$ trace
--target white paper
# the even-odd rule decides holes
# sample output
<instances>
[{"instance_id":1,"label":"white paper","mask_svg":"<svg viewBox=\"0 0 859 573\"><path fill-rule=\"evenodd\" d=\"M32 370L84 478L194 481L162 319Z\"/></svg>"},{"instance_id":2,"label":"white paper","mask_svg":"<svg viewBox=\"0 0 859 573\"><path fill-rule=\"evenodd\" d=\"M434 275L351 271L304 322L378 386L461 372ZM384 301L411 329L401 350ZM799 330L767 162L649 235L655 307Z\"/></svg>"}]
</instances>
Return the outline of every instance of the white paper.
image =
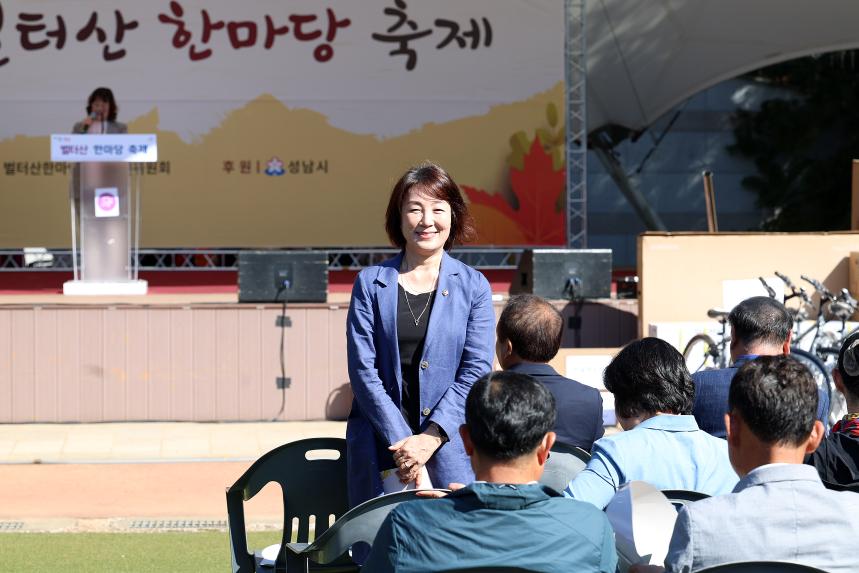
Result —
<instances>
[{"instance_id":1,"label":"white paper","mask_svg":"<svg viewBox=\"0 0 859 573\"><path fill-rule=\"evenodd\" d=\"M272 567L275 565L277 556L279 552L281 545L282 544L279 543L268 546L261 550L260 555L261 559L259 564L262 566Z\"/></svg>"},{"instance_id":2,"label":"white paper","mask_svg":"<svg viewBox=\"0 0 859 573\"><path fill-rule=\"evenodd\" d=\"M625 570L630 564L639 563L655 565L663 565L667 553L677 515L677 511L668 499L658 490L648 483L640 481L633 481L621 487L606 508L606 514L614 530L617 549L622 562L621 569Z\"/></svg>"},{"instance_id":3,"label":"white paper","mask_svg":"<svg viewBox=\"0 0 859 573\"><path fill-rule=\"evenodd\" d=\"M403 485L398 476L395 469L390 469L380 472L384 493L387 494L403 491L416 489L416 482L413 481ZM421 470L421 487L417 489L434 489L425 466Z\"/></svg>"},{"instance_id":4,"label":"white paper","mask_svg":"<svg viewBox=\"0 0 859 573\"><path fill-rule=\"evenodd\" d=\"M603 426L613 426L617 423L614 407L614 396L606 390L603 381L603 372L614 357L610 354L600 354L596 355L567 355L565 362L565 376L599 390L603 399Z\"/></svg>"},{"instance_id":5,"label":"white paper","mask_svg":"<svg viewBox=\"0 0 859 573\"><path fill-rule=\"evenodd\" d=\"M110 188L95 188L94 207L96 217L118 217L120 214L118 190L115 186Z\"/></svg>"},{"instance_id":6,"label":"white paper","mask_svg":"<svg viewBox=\"0 0 859 573\"><path fill-rule=\"evenodd\" d=\"M565 363L565 376L581 383L595 388L599 390L605 390L603 379L603 372L614 356L610 354L602 354L598 355L567 355Z\"/></svg>"},{"instance_id":7,"label":"white paper","mask_svg":"<svg viewBox=\"0 0 859 573\"><path fill-rule=\"evenodd\" d=\"M757 277L752 279L732 280L726 280L722 281L723 298L722 304L722 308L729 311L742 301L755 296L768 296L768 293ZM785 288L785 284L779 277L763 277L765 281L775 292L776 298L779 302L783 302Z\"/></svg>"}]
</instances>

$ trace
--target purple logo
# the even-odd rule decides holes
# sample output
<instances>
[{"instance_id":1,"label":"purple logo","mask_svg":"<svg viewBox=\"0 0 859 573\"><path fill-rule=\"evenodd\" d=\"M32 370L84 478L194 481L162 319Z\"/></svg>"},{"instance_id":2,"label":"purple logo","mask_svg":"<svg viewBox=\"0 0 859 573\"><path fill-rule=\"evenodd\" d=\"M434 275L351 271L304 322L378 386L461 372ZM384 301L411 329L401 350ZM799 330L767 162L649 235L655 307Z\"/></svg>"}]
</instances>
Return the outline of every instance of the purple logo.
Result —
<instances>
[{"instance_id":1,"label":"purple logo","mask_svg":"<svg viewBox=\"0 0 859 573\"><path fill-rule=\"evenodd\" d=\"M111 194L103 194L98 197L98 204L100 209L104 211L111 211L115 209L116 205L116 197Z\"/></svg>"}]
</instances>

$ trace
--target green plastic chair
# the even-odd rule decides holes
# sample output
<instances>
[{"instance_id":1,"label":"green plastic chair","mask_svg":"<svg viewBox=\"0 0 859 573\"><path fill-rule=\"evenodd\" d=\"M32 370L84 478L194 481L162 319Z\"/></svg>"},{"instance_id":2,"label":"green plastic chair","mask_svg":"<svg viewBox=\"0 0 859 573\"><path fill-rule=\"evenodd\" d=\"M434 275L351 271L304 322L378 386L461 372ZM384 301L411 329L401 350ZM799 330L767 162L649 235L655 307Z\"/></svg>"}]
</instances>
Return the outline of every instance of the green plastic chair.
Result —
<instances>
[{"instance_id":1,"label":"green plastic chair","mask_svg":"<svg viewBox=\"0 0 859 573\"><path fill-rule=\"evenodd\" d=\"M825 571L812 567L795 563L768 561L762 561L758 562L741 562L724 564L700 570L699 573L826 573Z\"/></svg>"},{"instance_id":2,"label":"green plastic chair","mask_svg":"<svg viewBox=\"0 0 859 573\"><path fill-rule=\"evenodd\" d=\"M231 545L232 569L233 573L252 573L259 570L274 573L308 571L308 560L284 548L294 536L298 542L312 543L310 528L311 516L315 516L315 537L319 539L329 527L329 520L338 518L348 511L346 458L346 440L339 438L312 438L288 443L261 456L226 492L229 532ZM243 502L250 500L271 481L280 484L283 497L284 521L281 546L274 568L259 566L260 555L248 552ZM348 559L319 570L330 571L357 571L358 567ZM335 456L317 459L320 450L334 451ZM293 527L294 519L297 527Z\"/></svg>"},{"instance_id":3,"label":"green plastic chair","mask_svg":"<svg viewBox=\"0 0 859 573\"><path fill-rule=\"evenodd\" d=\"M395 507L404 502L426 499L417 495L417 491L411 490L381 496L367 501L352 509L341 517L312 543L288 543L286 547L293 555L318 564L328 564L346 555L350 547L359 542L363 542L372 545L381 526L386 517ZM435 490L448 493L450 490Z\"/></svg>"}]
</instances>

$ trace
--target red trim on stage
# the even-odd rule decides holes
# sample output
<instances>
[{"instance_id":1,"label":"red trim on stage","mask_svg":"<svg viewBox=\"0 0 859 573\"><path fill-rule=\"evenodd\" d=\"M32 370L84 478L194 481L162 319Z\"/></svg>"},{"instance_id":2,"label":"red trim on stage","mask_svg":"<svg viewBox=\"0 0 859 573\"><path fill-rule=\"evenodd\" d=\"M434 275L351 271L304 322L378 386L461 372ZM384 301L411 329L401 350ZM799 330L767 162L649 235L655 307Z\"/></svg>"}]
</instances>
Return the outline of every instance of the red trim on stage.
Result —
<instances>
[{"instance_id":1,"label":"red trim on stage","mask_svg":"<svg viewBox=\"0 0 859 573\"><path fill-rule=\"evenodd\" d=\"M205 293L231 293L236 292L237 271L140 271L140 278L149 282L149 292L155 294L186 293L200 294ZM72 279L72 272L34 271L30 272L0 272L0 295L28 294L61 294L64 282Z\"/></svg>"},{"instance_id":2,"label":"red trim on stage","mask_svg":"<svg viewBox=\"0 0 859 573\"><path fill-rule=\"evenodd\" d=\"M141 271L140 278L149 281L149 292L155 294L225 294L237 292L237 271L196 271ZM71 272L46 271L0 272L0 295L53 294L62 293L62 284L73 277ZM329 293L349 293L358 271L344 270L329 272ZM483 273L489 280L493 293L507 293L515 274L514 270L484 270ZM613 279L633 273L627 270L613 272ZM613 281L612 292L617 287Z\"/></svg>"},{"instance_id":3,"label":"red trim on stage","mask_svg":"<svg viewBox=\"0 0 859 573\"><path fill-rule=\"evenodd\" d=\"M215 293L220 294L237 292L237 271L141 271L140 278L149 282L149 292L153 294L178 294L183 293L194 294ZM72 272L38 271L29 272L0 272L0 295L57 294L62 293L62 287L64 282L72 279ZM329 272L329 291L333 293L349 293L358 271L343 270ZM507 292L514 273L509 270L489 270L484 272L492 287L493 292Z\"/></svg>"}]
</instances>

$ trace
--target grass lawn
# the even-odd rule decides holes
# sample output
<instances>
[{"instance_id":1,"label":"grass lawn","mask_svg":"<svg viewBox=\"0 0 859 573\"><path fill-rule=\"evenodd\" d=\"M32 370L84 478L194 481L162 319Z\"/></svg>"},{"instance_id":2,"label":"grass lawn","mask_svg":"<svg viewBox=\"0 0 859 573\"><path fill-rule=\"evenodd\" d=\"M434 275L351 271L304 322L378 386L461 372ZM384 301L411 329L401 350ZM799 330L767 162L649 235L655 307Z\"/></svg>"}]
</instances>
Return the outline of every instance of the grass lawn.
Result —
<instances>
[{"instance_id":1,"label":"grass lawn","mask_svg":"<svg viewBox=\"0 0 859 573\"><path fill-rule=\"evenodd\" d=\"M65 573L156 573L226 573L230 571L230 552L227 532L202 532L125 533L0 533L0 569L5 573L26 573L48 571L61 571ZM280 533L276 531L248 533L249 546L257 549L280 541Z\"/></svg>"}]
</instances>

